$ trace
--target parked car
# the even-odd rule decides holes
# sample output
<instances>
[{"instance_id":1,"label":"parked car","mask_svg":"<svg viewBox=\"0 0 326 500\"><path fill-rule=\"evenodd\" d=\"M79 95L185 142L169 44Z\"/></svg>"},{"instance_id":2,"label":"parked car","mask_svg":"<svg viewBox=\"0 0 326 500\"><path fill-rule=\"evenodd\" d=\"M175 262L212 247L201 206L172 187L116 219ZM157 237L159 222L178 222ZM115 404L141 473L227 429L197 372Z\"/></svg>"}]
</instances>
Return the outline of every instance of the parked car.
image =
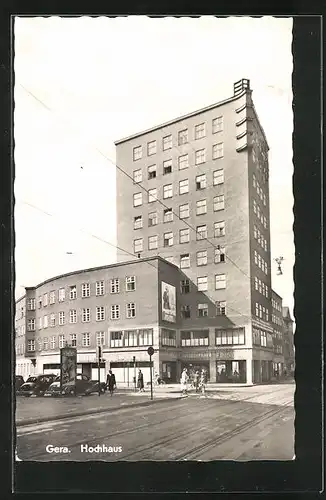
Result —
<instances>
[{"instance_id":1,"label":"parked car","mask_svg":"<svg viewBox=\"0 0 326 500\"><path fill-rule=\"evenodd\" d=\"M20 375L15 375L15 387L16 393L24 383L24 378Z\"/></svg>"},{"instance_id":2,"label":"parked car","mask_svg":"<svg viewBox=\"0 0 326 500\"><path fill-rule=\"evenodd\" d=\"M98 392L98 380L93 380L85 374L76 374L76 383L71 382L63 383L60 389L60 379L53 382L47 389L44 394L44 396L68 396L85 395L89 395L92 393ZM100 388L103 394L106 390L106 385L104 382L100 382Z\"/></svg>"},{"instance_id":3,"label":"parked car","mask_svg":"<svg viewBox=\"0 0 326 500\"><path fill-rule=\"evenodd\" d=\"M29 377L26 382L22 384L17 394L28 397L33 396L42 396L46 390L54 381L58 376L54 374L41 374L43 375L31 376Z\"/></svg>"}]
</instances>

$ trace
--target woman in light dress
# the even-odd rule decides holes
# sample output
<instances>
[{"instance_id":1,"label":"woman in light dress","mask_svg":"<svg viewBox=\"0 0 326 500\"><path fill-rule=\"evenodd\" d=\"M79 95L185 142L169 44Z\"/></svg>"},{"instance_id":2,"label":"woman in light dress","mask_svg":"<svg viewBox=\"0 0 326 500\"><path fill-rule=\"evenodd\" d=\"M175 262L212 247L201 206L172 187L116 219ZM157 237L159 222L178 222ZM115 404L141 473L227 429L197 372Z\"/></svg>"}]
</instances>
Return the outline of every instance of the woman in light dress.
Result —
<instances>
[{"instance_id":1,"label":"woman in light dress","mask_svg":"<svg viewBox=\"0 0 326 500\"><path fill-rule=\"evenodd\" d=\"M186 396L187 394L187 385L189 378L186 367L184 368L182 372L180 381L181 385L182 394Z\"/></svg>"}]
</instances>

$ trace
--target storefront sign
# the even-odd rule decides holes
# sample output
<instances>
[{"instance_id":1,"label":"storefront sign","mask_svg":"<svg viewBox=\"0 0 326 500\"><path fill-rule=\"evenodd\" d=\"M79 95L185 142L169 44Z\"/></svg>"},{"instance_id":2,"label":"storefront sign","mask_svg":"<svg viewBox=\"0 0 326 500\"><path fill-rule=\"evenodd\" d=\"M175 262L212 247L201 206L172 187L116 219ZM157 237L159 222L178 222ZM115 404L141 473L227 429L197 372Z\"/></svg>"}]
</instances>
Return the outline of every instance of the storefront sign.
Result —
<instances>
[{"instance_id":1,"label":"storefront sign","mask_svg":"<svg viewBox=\"0 0 326 500\"><path fill-rule=\"evenodd\" d=\"M196 360L203 359L207 359L212 357L212 352L181 352L180 355L181 359L192 359Z\"/></svg>"},{"instance_id":2,"label":"storefront sign","mask_svg":"<svg viewBox=\"0 0 326 500\"><path fill-rule=\"evenodd\" d=\"M262 320L257 319L259 320L254 319L252 322L253 326L264 329L269 332L273 333L273 327L268 323Z\"/></svg>"},{"instance_id":3,"label":"storefront sign","mask_svg":"<svg viewBox=\"0 0 326 500\"><path fill-rule=\"evenodd\" d=\"M223 360L233 360L234 358L234 351L230 349L226 349L222 348L223 349L218 349L216 352L216 359Z\"/></svg>"},{"instance_id":4,"label":"storefront sign","mask_svg":"<svg viewBox=\"0 0 326 500\"><path fill-rule=\"evenodd\" d=\"M161 285L161 289L162 297L161 296L162 304L162 319L166 321L176 323L176 288L173 286L162 281Z\"/></svg>"}]
</instances>

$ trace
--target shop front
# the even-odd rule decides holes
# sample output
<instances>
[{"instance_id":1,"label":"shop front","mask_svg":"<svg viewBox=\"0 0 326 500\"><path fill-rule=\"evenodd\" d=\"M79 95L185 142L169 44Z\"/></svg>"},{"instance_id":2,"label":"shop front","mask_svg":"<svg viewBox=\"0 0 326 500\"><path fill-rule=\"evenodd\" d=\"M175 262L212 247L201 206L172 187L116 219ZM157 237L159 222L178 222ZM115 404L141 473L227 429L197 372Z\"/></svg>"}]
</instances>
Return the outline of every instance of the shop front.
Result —
<instances>
[{"instance_id":1,"label":"shop front","mask_svg":"<svg viewBox=\"0 0 326 500\"><path fill-rule=\"evenodd\" d=\"M216 363L216 382L221 383L247 383L246 370L246 360L218 360Z\"/></svg>"},{"instance_id":2,"label":"shop front","mask_svg":"<svg viewBox=\"0 0 326 500\"><path fill-rule=\"evenodd\" d=\"M163 380L166 384L170 383L176 383L177 381L177 365L176 361L168 361L166 362L162 361L162 371L161 375Z\"/></svg>"}]
</instances>

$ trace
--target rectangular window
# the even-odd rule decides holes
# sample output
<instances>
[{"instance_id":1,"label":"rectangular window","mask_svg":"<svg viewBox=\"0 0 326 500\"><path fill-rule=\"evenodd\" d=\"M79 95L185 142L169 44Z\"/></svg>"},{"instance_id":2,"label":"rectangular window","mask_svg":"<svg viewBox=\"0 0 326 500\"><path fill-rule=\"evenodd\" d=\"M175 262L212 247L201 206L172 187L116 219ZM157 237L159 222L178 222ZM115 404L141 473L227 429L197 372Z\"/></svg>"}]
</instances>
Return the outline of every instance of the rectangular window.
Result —
<instances>
[{"instance_id":1,"label":"rectangular window","mask_svg":"<svg viewBox=\"0 0 326 500\"><path fill-rule=\"evenodd\" d=\"M172 173L172 161L171 159L163 162L163 175L166 175Z\"/></svg>"},{"instance_id":2,"label":"rectangular window","mask_svg":"<svg viewBox=\"0 0 326 500\"><path fill-rule=\"evenodd\" d=\"M61 326L65 324L65 312L61 311L59 313L59 325Z\"/></svg>"},{"instance_id":3,"label":"rectangular window","mask_svg":"<svg viewBox=\"0 0 326 500\"><path fill-rule=\"evenodd\" d=\"M205 277L198 277L197 280L197 287L198 291L207 291L208 289L208 283L207 276L203 276Z\"/></svg>"},{"instance_id":4,"label":"rectangular window","mask_svg":"<svg viewBox=\"0 0 326 500\"><path fill-rule=\"evenodd\" d=\"M189 192L189 181L188 179L184 179L184 180L179 181L179 195L184 194Z\"/></svg>"},{"instance_id":5,"label":"rectangular window","mask_svg":"<svg viewBox=\"0 0 326 500\"><path fill-rule=\"evenodd\" d=\"M190 231L187 227L186 229L181 229L179 232L179 242L180 244L184 243L188 243L190 239Z\"/></svg>"},{"instance_id":6,"label":"rectangular window","mask_svg":"<svg viewBox=\"0 0 326 500\"><path fill-rule=\"evenodd\" d=\"M146 345L152 345L153 343L153 329L140 329L138 333L139 345L139 346Z\"/></svg>"},{"instance_id":7,"label":"rectangular window","mask_svg":"<svg viewBox=\"0 0 326 500\"><path fill-rule=\"evenodd\" d=\"M163 197L164 199L171 198L173 195L173 191L172 184L168 184L163 186Z\"/></svg>"},{"instance_id":8,"label":"rectangular window","mask_svg":"<svg viewBox=\"0 0 326 500\"><path fill-rule=\"evenodd\" d=\"M149 180L155 178L156 178L156 165L152 165L148 167L148 178Z\"/></svg>"},{"instance_id":9,"label":"rectangular window","mask_svg":"<svg viewBox=\"0 0 326 500\"><path fill-rule=\"evenodd\" d=\"M172 135L168 135L164 137L163 138L163 151L167 150L172 148Z\"/></svg>"},{"instance_id":10,"label":"rectangular window","mask_svg":"<svg viewBox=\"0 0 326 500\"><path fill-rule=\"evenodd\" d=\"M259 291L258 290L258 279L256 276L254 280L255 282L255 290Z\"/></svg>"},{"instance_id":11,"label":"rectangular window","mask_svg":"<svg viewBox=\"0 0 326 500\"><path fill-rule=\"evenodd\" d=\"M208 317L208 304L198 304L198 317Z\"/></svg>"},{"instance_id":12,"label":"rectangular window","mask_svg":"<svg viewBox=\"0 0 326 500\"><path fill-rule=\"evenodd\" d=\"M189 346L193 347L202 346L208 346L209 344L209 330L197 330L193 331L181 331L181 345L184 346Z\"/></svg>"},{"instance_id":13,"label":"rectangular window","mask_svg":"<svg viewBox=\"0 0 326 500\"><path fill-rule=\"evenodd\" d=\"M148 214L148 225L149 227L157 225L158 221L157 214L156 212L152 212Z\"/></svg>"},{"instance_id":14,"label":"rectangular window","mask_svg":"<svg viewBox=\"0 0 326 500\"><path fill-rule=\"evenodd\" d=\"M196 176L196 190L201 190L206 188L206 174L204 174Z\"/></svg>"},{"instance_id":15,"label":"rectangular window","mask_svg":"<svg viewBox=\"0 0 326 500\"><path fill-rule=\"evenodd\" d=\"M139 216L135 216L134 219L134 230L139 229L143 227L142 217L140 214Z\"/></svg>"},{"instance_id":16,"label":"rectangular window","mask_svg":"<svg viewBox=\"0 0 326 500\"><path fill-rule=\"evenodd\" d=\"M133 160L136 161L142 158L142 146L137 146L133 148Z\"/></svg>"},{"instance_id":17,"label":"rectangular window","mask_svg":"<svg viewBox=\"0 0 326 500\"><path fill-rule=\"evenodd\" d=\"M151 203L156 201L157 199L157 188L152 188L154 189L149 189L148 192L148 203Z\"/></svg>"},{"instance_id":18,"label":"rectangular window","mask_svg":"<svg viewBox=\"0 0 326 500\"><path fill-rule=\"evenodd\" d=\"M225 330L215 329L215 335L216 345L244 345L245 343L245 333L243 328L234 328L236 329Z\"/></svg>"},{"instance_id":19,"label":"rectangular window","mask_svg":"<svg viewBox=\"0 0 326 500\"><path fill-rule=\"evenodd\" d=\"M43 300L42 296L39 296L38 299L38 308L40 309L42 308L42 304Z\"/></svg>"},{"instance_id":20,"label":"rectangular window","mask_svg":"<svg viewBox=\"0 0 326 500\"><path fill-rule=\"evenodd\" d=\"M48 295L46 292L43 296L43 305L44 307L48 306Z\"/></svg>"},{"instance_id":21,"label":"rectangular window","mask_svg":"<svg viewBox=\"0 0 326 500\"><path fill-rule=\"evenodd\" d=\"M266 205L266 196L267 195L263 194L263 203L265 207Z\"/></svg>"},{"instance_id":22,"label":"rectangular window","mask_svg":"<svg viewBox=\"0 0 326 500\"><path fill-rule=\"evenodd\" d=\"M213 172L213 183L214 187L216 185L223 184L224 182L224 169L219 169Z\"/></svg>"},{"instance_id":23,"label":"rectangular window","mask_svg":"<svg viewBox=\"0 0 326 500\"><path fill-rule=\"evenodd\" d=\"M58 292L58 301L60 302L64 302L65 298L65 288L60 288Z\"/></svg>"},{"instance_id":24,"label":"rectangular window","mask_svg":"<svg viewBox=\"0 0 326 500\"><path fill-rule=\"evenodd\" d=\"M124 332L124 346L129 347L134 347L138 345L138 339L137 330L129 330L125 331Z\"/></svg>"},{"instance_id":25,"label":"rectangular window","mask_svg":"<svg viewBox=\"0 0 326 500\"><path fill-rule=\"evenodd\" d=\"M135 276L127 276L126 279L126 291L135 291L136 287L136 280Z\"/></svg>"},{"instance_id":26,"label":"rectangular window","mask_svg":"<svg viewBox=\"0 0 326 500\"><path fill-rule=\"evenodd\" d=\"M82 298L85 298L90 297L90 285L89 283L85 283L83 284L82 285Z\"/></svg>"},{"instance_id":27,"label":"rectangular window","mask_svg":"<svg viewBox=\"0 0 326 500\"><path fill-rule=\"evenodd\" d=\"M72 285L74 286L70 286L69 291L69 296L70 300L73 300L77 298L77 289L76 285Z\"/></svg>"},{"instance_id":28,"label":"rectangular window","mask_svg":"<svg viewBox=\"0 0 326 500\"><path fill-rule=\"evenodd\" d=\"M112 320L116 320L120 318L120 306L118 305L111 305L111 318Z\"/></svg>"},{"instance_id":29,"label":"rectangular window","mask_svg":"<svg viewBox=\"0 0 326 500\"><path fill-rule=\"evenodd\" d=\"M35 305L36 303L35 298L29 298L27 302L27 309L31 311L34 311L35 309Z\"/></svg>"},{"instance_id":30,"label":"rectangular window","mask_svg":"<svg viewBox=\"0 0 326 500\"><path fill-rule=\"evenodd\" d=\"M198 240L202 240L207 238L207 226L205 225L201 225L196 227L196 239Z\"/></svg>"},{"instance_id":31,"label":"rectangular window","mask_svg":"<svg viewBox=\"0 0 326 500\"><path fill-rule=\"evenodd\" d=\"M55 298L56 294L55 291L50 291L49 299L49 303L52 304L56 303L55 302Z\"/></svg>"},{"instance_id":32,"label":"rectangular window","mask_svg":"<svg viewBox=\"0 0 326 500\"><path fill-rule=\"evenodd\" d=\"M178 144L179 146L184 144L188 143L188 129L185 129L178 132Z\"/></svg>"},{"instance_id":33,"label":"rectangular window","mask_svg":"<svg viewBox=\"0 0 326 500\"><path fill-rule=\"evenodd\" d=\"M178 166L179 170L181 170L185 169L189 167L189 161L188 154L183 155L179 156L178 161Z\"/></svg>"},{"instance_id":34,"label":"rectangular window","mask_svg":"<svg viewBox=\"0 0 326 500\"><path fill-rule=\"evenodd\" d=\"M189 279L185 279L187 280L182 280L180 283L181 293L184 294L190 293L190 283Z\"/></svg>"},{"instance_id":35,"label":"rectangular window","mask_svg":"<svg viewBox=\"0 0 326 500\"><path fill-rule=\"evenodd\" d=\"M202 123L195 126L195 140L205 137L205 123Z\"/></svg>"},{"instance_id":36,"label":"rectangular window","mask_svg":"<svg viewBox=\"0 0 326 500\"><path fill-rule=\"evenodd\" d=\"M223 116L219 116L219 117L213 119L212 122L212 133L214 134L223 131Z\"/></svg>"},{"instance_id":37,"label":"rectangular window","mask_svg":"<svg viewBox=\"0 0 326 500\"><path fill-rule=\"evenodd\" d=\"M207 212L207 201L205 198L204 200L200 200L196 202L196 215L206 214Z\"/></svg>"},{"instance_id":38,"label":"rectangular window","mask_svg":"<svg viewBox=\"0 0 326 500\"><path fill-rule=\"evenodd\" d=\"M43 317L39 317L39 324L38 329L42 329L43 327Z\"/></svg>"},{"instance_id":39,"label":"rectangular window","mask_svg":"<svg viewBox=\"0 0 326 500\"><path fill-rule=\"evenodd\" d=\"M89 347L90 345L90 333L83 333L82 336L82 346L85 347Z\"/></svg>"},{"instance_id":40,"label":"rectangular window","mask_svg":"<svg viewBox=\"0 0 326 500\"><path fill-rule=\"evenodd\" d=\"M100 332L96 332L96 345L99 346L104 346L105 342L105 332L101 331Z\"/></svg>"},{"instance_id":41,"label":"rectangular window","mask_svg":"<svg viewBox=\"0 0 326 500\"><path fill-rule=\"evenodd\" d=\"M184 204L179 207L179 215L180 219L184 219L189 217L189 204Z\"/></svg>"},{"instance_id":42,"label":"rectangular window","mask_svg":"<svg viewBox=\"0 0 326 500\"><path fill-rule=\"evenodd\" d=\"M164 209L163 214L163 222L165 223L174 221L173 220L173 212L171 208L166 208L168 209Z\"/></svg>"},{"instance_id":43,"label":"rectangular window","mask_svg":"<svg viewBox=\"0 0 326 500\"><path fill-rule=\"evenodd\" d=\"M126 306L126 314L127 318L134 318L136 315L136 308L135 303L128 303Z\"/></svg>"},{"instance_id":44,"label":"rectangular window","mask_svg":"<svg viewBox=\"0 0 326 500\"><path fill-rule=\"evenodd\" d=\"M226 315L226 301L217 301L215 305L216 305L216 314L217 316L222 315Z\"/></svg>"},{"instance_id":45,"label":"rectangular window","mask_svg":"<svg viewBox=\"0 0 326 500\"><path fill-rule=\"evenodd\" d=\"M224 194L214 197L213 202L213 209L214 211L218 211L224 209L225 206L224 201Z\"/></svg>"},{"instance_id":46,"label":"rectangular window","mask_svg":"<svg viewBox=\"0 0 326 500\"><path fill-rule=\"evenodd\" d=\"M59 335L58 339L59 343L59 347L60 349L64 347L65 343L65 336L63 335Z\"/></svg>"},{"instance_id":47,"label":"rectangular window","mask_svg":"<svg viewBox=\"0 0 326 500\"><path fill-rule=\"evenodd\" d=\"M180 268L182 269L191 267L190 266L190 255L189 253L187 254L182 254L180 257Z\"/></svg>"},{"instance_id":48,"label":"rectangular window","mask_svg":"<svg viewBox=\"0 0 326 500\"><path fill-rule=\"evenodd\" d=\"M70 343L72 347L76 347L77 345L77 334L70 334Z\"/></svg>"},{"instance_id":49,"label":"rectangular window","mask_svg":"<svg viewBox=\"0 0 326 500\"><path fill-rule=\"evenodd\" d=\"M110 280L110 293L112 294L119 293L119 280L118 278L114 278Z\"/></svg>"},{"instance_id":50,"label":"rectangular window","mask_svg":"<svg viewBox=\"0 0 326 500\"><path fill-rule=\"evenodd\" d=\"M214 237L218 237L225 236L225 221L214 222Z\"/></svg>"},{"instance_id":51,"label":"rectangular window","mask_svg":"<svg viewBox=\"0 0 326 500\"><path fill-rule=\"evenodd\" d=\"M51 349L55 349L56 345L56 338L57 337L53 336L52 335L50 343L50 347Z\"/></svg>"},{"instance_id":52,"label":"rectangular window","mask_svg":"<svg viewBox=\"0 0 326 500\"><path fill-rule=\"evenodd\" d=\"M173 245L173 233L171 232L167 232L169 233L164 233L164 247L171 246Z\"/></svg>"},{"instance_id":53,"label":"rectangular window","mask_svg":"<svg viewBox=\"0 0 326 500\"><path fill-rule=\"evenodd\" d=\"M214 262L216 263L220 263L225 262L225 247L220 247L219 245L214 251Z\"/></svg>"},{"instance_id":54,"label":"rectangular window","mask_svg":"<svg viewBox=\"0 0 326 500\"><path fill-rule=\"evenodd\" d=\"M103 296L104 294L104 281L102 280L100 281L96 281L96 296Z\"/></svg>"},{"instance_id":55,"label":"rectangular window","mask_svg":"<svg viewBox=\"0 0 326 500\"><path fill-rule=\"evenodd\" d=\"M207 257L207 250L202 250L204 251L198 251L197 254L197 266L200 266L207 265L208 260Z\"/></svg>"},{"instance_id":56,"label":"rectangular window","mask_svg":"<svg viewBox=\"0 0 326 500\"><path fill-rule=\"evenodd\" d=\"M263 221L264 228L267 228L267 220L265 215L263 218L264 223Z\"/></svg>"},{"instance_id":57,"label":"rectangular window","mask_svg":"<svg viewBox=\"0 0 326 500\"><path fill-rule=\"evenodd\" d=\"M205 163L206 159L206 151L205 149L201 149L196 151L195 152L195 165L199 165L200 164Z\"/></svg>"},{"instance_id":58,"label":"rectangular window","mask_svg":"<svg viewBox=\"0 0 326 500\"><path fill-rule=\"evenodd\" d=\"M174 330L170 330L163 328L161 328L161 342L162 346L165 346L176 347L176 333Z\"/></svg>"},{"instance_id":59,"label":"rectangular window","mask_svg":"<svg viewBox=\"0 0 326 500\"><path fill-rule=\"evenodd\" d=\"M224 274L217 274L219 275L215 275L215 288L216 290L221 289L225 289L226 287L226 275Z\"/></svg>"},{"instance_id":60,"label":"rectangular window","mask_svg":"<svg viewBox=\"0 0 326 500\"><path fill-rule=\"evenodd\" d=\"M148 249L150 250L157 249L158 247L158 235L156 235L148 237Z\"/></svg>"},{"instance_id":61,"label":"rectangular window","mask_svg":"<svg viewBox=\"0 0 326 500\"><path fill-rule=\"evenodd\" d=\"M138 169L133 171L133 182L136 183L141 183L142 181L142 170L140 169Z\"/></svg>"},{"instance_id":62,"label":"rectangular window","mask_svg":"<svg viewBox=\"0 0 326 500\"><path fill-rule=\"evenodd\" d=\"M217 144L214 144L212 147L212 158L214 159L218 159L223 157L224 153L224 149L223 142Z\"/></svg>"},{"instance_id":63,"label":"rectangular window","mask_svg":"<svg viewBox=\"0 0 326 500\"><path fill-rule=\"evenodd\" d=\"M140 192L141 193L137 193L133 194L133 205L134 207L141 206L142 204L142 193Z\"/></svg>"},{"instance_id":64,"label":"rectangular window","mask_svg":"<svg viewBox=\"0 0 326 500\"><path fill-rule=\"evenodd\" d=\"M50 327L54 327L56 322L56 318L54 313L53 312L50 316Z\"/></svg>"},{"instance_id":65,"label":"rectangular window","mask_svg":"<svg viewBox=\"0 0 326 500\"><path fill-rule=\"evenodd\" d=\"M97 306L96 309L96 321L101 321L105 320L105 307L103 306Z\"/></svg>"},{"instance_id":66,"label":"rectangular window","mask_svg":"<svg viewBox=\"0 0 326 500\"><path fill-rule=\"evenodd\" d=\"M110 337L111 337L110 346L113 348L118 347L122 347L123 345L123 332L121 331L112 331Z\"/></svg>"},{"instance_id":67,"label":"rectangular window","mask_svg":"<svg viewBox=\"0 0 326 500\"><path fill-rule=\"evenodd\" d=\"M261 346L266 347L267 345L267 337L266 332L261 330L260 333Z\"/></svg>"},{"instance_id":68,"label":"rectangular window","mask_svg":"<svg viewBox=\"0 0 326 500\"><path fill-rule=\"evenodd\" d=\"M156 140L154 140L147 143L147 155L150 156L156 154L157 148L156 144Z\"/></svg>"},{"instance_id":69,"label":"rectangular window","mask_svg":"<svg viewBox=\"0 0 326 500\"><path fill-rule=\"evenodd\" d=\"M48 328L48 317L46 314L43 318L43 326L44 328Z\"/></svg>"},{"instance_id":70,"label":"rectangular window","mask_svg":"<svg viewBox=\"0 0 326 500\"><path fill-rule=\"evenodd\" d=\"M83 308L82 311L82 322L90 322L90 308Z\"/></svg>"},{"instance_id":71,"label":"rectangular window","mask_svg":"<svg viewBox=\"0 0 326 500\"><path fill-rule=\"evenodd\" d=\"M46 336L43 340L43 348L44 350L48 350L48 339Z\"/></svg>"},{"instance_id":72,"label":"rectangular window","mask_svg":"<svg viewBox=\"0 0 326 500\"><path fill-rule=\"evenodd\" d=\"M253 210L256 215L257 212L257 205L255 200L253 200Z\"/></svg>"},{"instance_id":73,"label":"rectangular window","mask_svg":"<svg viewBox=\"0 0 326 500\"><path fill-rule=\"evenodd\" d=\"M256 177L254 173L253 175L253 186L255 189L256 185Z\"/></svg>"},{"instance_id":74,"label":"rectangular window","mask_svg":"<svg viewBox=\"0 0 326 500\"><path fill-rule=\"evenodd\" d=\"M184 319L189 319L191 316L191 310L190 305L182 305L181 308L181 317Z\"/></svg>"},{"instance_id":75,"label":"rectangular window","mask_svg":"<svg viewBox=\"0 0 326 500\"><path fill-rule=\"evenodd\" d=\"M143 251L143 238L139 238L134 240L134 253L139 253Z\"/></svg>"},{"instance_id":76,"label":"rectangular window","mask_svg":"<svg viewBox=\"0 0 326 500\"><path fill-rule=\"evenodd\" d=\"M27 325L27 331L35 331L35 319L29 319Z\"/></svg>"}]
</instances>

